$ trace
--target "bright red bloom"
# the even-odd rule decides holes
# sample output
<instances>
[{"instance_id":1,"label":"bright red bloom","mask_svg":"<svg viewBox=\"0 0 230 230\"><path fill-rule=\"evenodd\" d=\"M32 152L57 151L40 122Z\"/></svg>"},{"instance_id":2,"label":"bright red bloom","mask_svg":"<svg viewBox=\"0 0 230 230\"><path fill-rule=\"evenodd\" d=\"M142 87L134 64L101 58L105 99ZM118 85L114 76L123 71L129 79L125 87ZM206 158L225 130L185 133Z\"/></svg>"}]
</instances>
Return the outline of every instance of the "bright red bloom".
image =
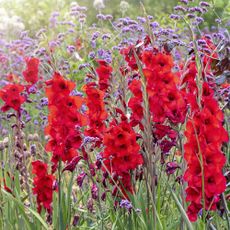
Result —
<instances>
[{"instance_id":1,"label":"bright red bloom","mask_svg":"<svg viewBox=\"0 0 230 230\"><path fill-rule=\"evenodd\" d=\"M200 204L196 204L195 202L191 202L191 203L188 207L187 212L188 218L189 216L190 221L195 222L197 219L197 213L202 209L202 205Z\"/></svg>"},{"instance_id":2,"label":"bright red bloom","mask_svg":"<svg viewBox=\"0 0 230 230\"><path fill-rule=\"evenodd\" d=\"M39 59L35 58L26 58L27 69L24 72L23 70L23 75L26 81L29 83L35 84L38 80L39 64Z\"/></svg>"},{"instance_id":3,"label":"bright red bloom","mask_svg":"<svg viewBox=\"0 0 230 230\"><path fill-rule=\"evenodd\" d=\"M17 111L19 111L21 106L25 101L26 100L24 96L21 96L22 91L23 93L24 87L24 86L17 84L11 84L7 85L0 90L0 97L5 103L5 105L0 109L4 112L10 109L11 108Z\"/></svg>"},{"instance_id":4,"label":"bright red bloom","mask_svg":"<svg viewBox=\"0 0 230 230\"><path fill-rule=\"evenodd\" d=\"M45 133L50 136L50 140L48 142L46 146L46 150L53 153L52 160L54 164L53 170L60 159L64 162L71 162L78 154L77 149L81 146L82 140L81 136L80 131L77 127L81 127L85 125L87 121L85 117L81 112L82 107L84 102L83 98L79 96L71 96L70 94L73 90L75 88L75 84L69 80L65 80L60 74L54 73L53 79L47 81L46 94L48 98L49 102L48 106L49 110L49 114L48 118L49 124L45 129Z\"/></svg>"},{"instance_id":5,"label":"bright red bloom","mask_svg":"<svg viewBox=\"0 0 230 230\"><path fill-rule=\"evenodd\" d=\"M85 135L87 136L96 137L99 139L98 140L96 144L98 146L101 144L104 132L106 127L105 126L104 122L108 115L105 109L104 100L104 92L98 89L97 88L94 84L90 83L86 85L85 85L83 89L85 92L87 96L86 100L86 104L88 108L87 112L87 116L89 120L89 126L85 131Z\"/></svg>"},{"instance_id":6,"label":"bright red bloom","mask_svg":"<svg viewBox=\"0 0 230 230\"><path fill-rule=\"evenodd\" d=\"M96 73L98 74L99 80L99 89L103 91L106 91L109 85L109 82L112 72L113 69L112 68L108 63L102 60L99 60L97 61L99 65L96 69Z\"/></svg>"},{"instance_id":7,"label":"bright red bloom","mask_svg":"<svg viewBox=\"0 0 230 230\"><path fill-rule=\"evenodd\" d=\"M142 106L143 101L142 90L146 90L148 98L150 114L154 125L158 124L162 125L167 122L173 123L175 125L180 123L184 123L187 110L187 103L185 95L186 94L179 89L180 80L177 74L172 72L172 68L174 65L172 55L168 53L160 52L155 48L147 51L143 51L143 47L137 45L139 48L130 47L123 49L121 53L125 56L126 61L132 70L138 70L134 53L135 51L140 61L140 65L143 64L143 67L142 71L146 79L146 89L142 89L143 85L139 79L141 74L137 76L135 75L136 79L132 80L129 86L129 88L133 95L128 104L132 111L130 119L133 127L139 124L140 128L143 130L142 118L144 114ZM176 137L168 139L169 132L167 132L160 138L154 132L154 136L156 135L155 141L159 143L163 154L167 152L176 144Z\"/></svg>"},{"instance_id":8,"label":"bright red bloom","mask_svg":"<svg viewBox=\"0 0 230 230\"><path fill-rule=\"evenodd\" d=\"M46 175L47 173L47 168L48 168L47 164L44 163L40 161L36 161L32 162L32 164L33 168L32 173L38 176L38 177L42 177Z\"/></svg>"},{"instance_id":9,"label":"bright red bloom","mask_svg":"<svg viewBox=\"0 0 230 230\"><path fill-rule=\"evenodd\" d=\"M143 160L142 156L139 152L140 148L136 141L136 134L133 130L130 124L125 121L118 124L120 125L115 125L111 124L110 128L105 132L103 142L105 146L105 149L102 155L105 160L104 163L106 167L112 175L114 173L118 176L123 175L128 173L132 170L136 169L138 165L143 165ZM128 189L129 192L133 192L130 185L130 181L127 185L123 184L124 188Z\"/></svg>"},{"instance_id":10,"label":"bright red bloom","mask_svg":"<svg viewBox=\"0 0 230 230\"><path fill-rule=\"evenodd\" d=\"M40 161L36 161L31 163L33 168L32 173L36 175L36 176L34 179L34 183L33 194L37 195L37 203L38 207L37 208L39 213L41 212L42 206L50 213L52 211L51 202L52 204L53 192L53 184L55 180L55 177L52 175L48 175L47 169L48 165Z\"/></svg>"},{"instance_id":11,"label":"bright red bloom","mask_svg":"<svg viewBox=\"0 0 230 230\"><path fill-rule=\"evenodd\" d=\"M68 80L65 80L59 73L55 72L52 79L48 81L46 81L47 88L46 89L46 94L48 97L54 99L52 100L59 99L60 97L64 97L67 96L73 91L75 87L75 83L72 82ZM58 98L57 96L58 94Z\"/></svg>"},{"instance_id":12,"label":"bright red bloom","mask_svg":"<svg viewBox=\"0 0 230 230\"><path fill-rule=\"evenodd\" d=\"M137 79L135 79L129 84L129 88L132 93L133 93L133 97L129 99L128 105L132 112L130 119L131 120L130 124L134 127L139 124L139 125L142 131L143 129L142 120L143 116L143 112L142 101L143 101L142 94L141 85L141 81Z\"/></svg>"},{"instance_id":13,"label":"bright red bloom","mask_svg":"<svg viewBox=\"0 0 230 230\"><path fill-rule=\"evenodd\" d=\"M182 92L178 89L177 85L179 81L176 75L172 73L173 61L171 55L168 54L158 53L154 55L152 51L145 51L142 56L142 60L146 66L143 70L147 83L147 90L149 98L150 110L152 114L154 122L163 122L167 118L172 122L176 124L185 122L184 121L187 108L185 99Z\"/></svg>"},{"instance_id":14,"label":"bright red bloom","mask_svg":"<svg viewBox=\"0 0 230 230\"><path fill-rule=\"evenodd\" d=\"M127 65L133 70L137 70L138 68L136 61L135 55L134 54L135 47L132 45L128 46L130 47L124 48L119 52L125 57L125 61L129 64ZM141 60L140 52L139 54L138 50L135 51L137 53L137 57L138 55Z\"/></svg>"},{"instance_id":15,"label":"bright red bloom","mask_svg":"<svg viewBox=\"0 0 230 230\"><path fill-rule=\"evenodd\" d=\"M170 72L173 66L173 60L171 55L161 53L157 53L155 56L152 52L153 51L144 51L142 54L142 60L146 67L150 69L161 73Z\"/></svg>"},{"instance_id":16,"label":"bright red bloom","mask_svg":"<svg viewBox=\"0 0 230 230\"><path fill-rule=\"evenodd\" d=\"M215 210L219 195L225 191L226 187L226 180L223 174L222 170L225 163L225 157L221 151L221 147L223 143L228 141L228 135L222 124L223 118L222 111L219 109L217 101L213 98L213 92L207 84L203 84L203 91L202 99L203 108L199 110L197 106L193 107L193 116L188 121L186 127L185 135L187 139L187 142L184 146L185 152L184 156L188 166L184 176L185 181L187 181L188 185L186 192L187 195L186 200L191 202L191 203L187 211L189 217L191 221L196 221L199 210L205 203L205 210ZM202 194L202 177L204 177L204 188L205 198Z\"/></svg>"},{"instance_id":17,"label":"bright red bloom","mask_svg":"<svg viewBox=\"0 0 230 230\"><path fill-rule=\"evenodd\" d=\"M142 100L142 94L141 85L141 81L138 79L134 79L129 85L129 87L128 87L135 97L136 97L140 100Z\"/></svg>"}]
</instances>

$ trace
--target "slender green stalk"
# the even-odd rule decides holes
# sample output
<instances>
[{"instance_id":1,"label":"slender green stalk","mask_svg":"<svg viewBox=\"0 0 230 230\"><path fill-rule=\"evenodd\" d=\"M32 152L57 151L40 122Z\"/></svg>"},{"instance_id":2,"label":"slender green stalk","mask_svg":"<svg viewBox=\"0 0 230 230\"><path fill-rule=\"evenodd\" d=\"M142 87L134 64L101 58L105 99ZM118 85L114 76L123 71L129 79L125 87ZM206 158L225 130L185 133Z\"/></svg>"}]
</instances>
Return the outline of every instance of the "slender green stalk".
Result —
<instances>
[{"instance_id":1,"label":"slender green stalk","mask_svg":"<svg viewBox=\"0 0 230 230\"><path fill-rule=\"evenodd\" d=\"M58 211L59 209L58 216L58 228L59 230L63 230L65 229L64 227L63 220L62 205L62 189L61 176L62 168L61 170L62 165L61 160L59 160L58 171Z\"/></svg>"},{"instance_id":2,"label":"slender green stalk","mask_svg":"<svg viewBox=\"0 0 230 230\"><path fill-rule=\"evenodd\" d=\"M230 211L229 211L226 199L224 195L224 192L223 194L222 192L221 197L223 204L225 212L225 214L227 222L228 229L230 229L230 218L229 217Z\"/></svg>"},{"instance_id":3,"label":"slender green stalk","mask_svg":"<svg viewBox=\"0 0 230 230\"><path fill-rule=\"evenodd\" d=\"M202 217L203 216L204 229L206 229L205 224L205 219L206 215L205 214L206 210L205 197L205 179L204 181L205 174L204 170L203 157L202 152L200 147L200 143L198 137L196 129L193 121L192 120L193 127L195 134L196 139L198 147L199 160L201 168L202 180L202 191L203 207Z\"/></svg>"},{"instance_id":4,"label":"slender green stalk","mask_svg":"<svg viewBox=\"0 0 230 230\"><path fill-rule=\"evenodd\" d=\"M169 188L173 198L176 203L177 206L181 213L182 217L187 225L187 226L189 230L193 230L194 229L190 221L189 220L189 219L184 209L181 204L176 195L168 183Z\"/></svg>"},{"instance_id":5,"label":"slender green stalk","mask_svg":"<svg viewBox=\"0 0 230 230\"><path fill-rule=\"evenodd\" d=\"M148 178L147 179L151 186L152 198L153 205L156 205L156 165L157 153L153 148L152 124L149 106L149 99L148 94L146 89L147 87L146 79L143 72L140 61L137 55L135 50L133 50L137 65L140 73L141 79L143 98L143 118L144 116L143 123L144 127L143 140L146 153L146 165ZM155 210L153 208L154 228L155 230L156 228L156 224L157 218Z\"/></svg>"}]
</instances>

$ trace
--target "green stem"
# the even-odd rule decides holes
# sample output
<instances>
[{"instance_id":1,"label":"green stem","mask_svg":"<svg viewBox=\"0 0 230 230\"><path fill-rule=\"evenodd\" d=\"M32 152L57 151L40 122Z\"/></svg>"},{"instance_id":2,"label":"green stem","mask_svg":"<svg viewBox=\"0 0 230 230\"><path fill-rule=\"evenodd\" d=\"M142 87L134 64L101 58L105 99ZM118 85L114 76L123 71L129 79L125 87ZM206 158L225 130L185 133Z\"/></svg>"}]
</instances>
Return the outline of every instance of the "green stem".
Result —
<instances>
[{"instance_id":1,"label":"green stem","mask_svg":"<svg viewBox=\"0 0 230 230\"><path fill-rule=\"evenodd\" d=\"M61 159L59 160L58 171L58 211L59 209L58 220L59 224L58 228L59 230L63 230L65 229L63 223L63 217L61 205L62 201L61 196L62 196L61 187L62 186L61 181Z\"/></svg>"},{"instance_id":2,"label":"green stem","mask_svg":"<svg viewBox=\"0 0 230 230\"><path fill-rule=\"evenodd\" d=\"M225 198L224 193L223 194L222 192L221 197L223 204L225 212L227 222L228 228L229 230L230 228L230 220L229 216L230 212L228 208L227 202Z\"/></svg>"},{"instance_id":3,"label":"green stem","mask_svg":"<svg viewBox=\"0 0 230 230\"><path fill-rule=\"evenodd\" d=\"M198 147L199 160L201 168L202 180L202 191L203 207L203 211L202 213L204 226L204 230L206 229L205 222L205 217L206 217L205 213L206 209L205 200L205 188L204 171L203 158L201 150L199 141L196 129L193 121L192 123L195 134L196 139Z\"/></svg>"}]
</instances>

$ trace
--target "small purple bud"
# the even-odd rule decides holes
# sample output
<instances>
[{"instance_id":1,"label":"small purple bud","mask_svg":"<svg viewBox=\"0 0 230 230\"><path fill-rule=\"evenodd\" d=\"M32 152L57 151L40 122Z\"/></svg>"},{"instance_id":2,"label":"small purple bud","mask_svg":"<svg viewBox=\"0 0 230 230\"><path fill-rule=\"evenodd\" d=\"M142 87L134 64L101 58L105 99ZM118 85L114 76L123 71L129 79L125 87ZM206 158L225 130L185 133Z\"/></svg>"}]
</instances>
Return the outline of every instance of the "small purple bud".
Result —
<instances>
[{"instance_id":1,"label":"small purple bud","mask_svg":"<svg viewBox=\"0 0 230 230\"><path fill-rule=\"evenodd\" d=\"M204 22L204 19L201 17L196 17L196 22L199 24Z\"/></svg>"},{"instance_id":2,"label":"small purple bud","mask_svg":"<svg viewBox=\"0 0 230 230\"><path fill-rule=\"evenodd\" d=\"M192 7L188 9L188 12L193 13L196 11L195 8L196 7Z\"/></svg>"},{"instance_id":3,"label":"small purple bud","mask_svg":"<svg viewBox=\"0 0 230 230\"><path fill-rule=\"evenodd\" d=\"M200 6L205 7L209 7L211 5L207 2L202 1L202 2L199 3Z\"/></svg>"},{"instance_id":4,"label":"small purple bud","mask_svg":"<svg viewBox=\"0 0 230 230\"><path fill-rule=\"evenodd\" d=\"M176 11L186 12L187 11L183 6L177 5L179 6L175 6L174 9Z\"/></svg>"},{"instance_id":5,"label":"small purple bud","mask_svg":"<svg viewBox=\"0 0 230 230\"><path fill-rule=\"evenodd\" d=\"M104 55L104 50L103 49L99 49L98 52L98 56L101 57Z\"/></svg>"},{"instance_id":6,"label":"small purple bud","mask_svg":"<svg viewBox=\"0 0 230 230\"><path fill-rule=\"evenodd\" d=\"M195 12L202 13L203 13L203 10L199 7L194 7L195 11Z\"/></svg>"},{"instance_id":7,"label":"small purple bud","mask_svg":"<svg viewBox=\"0 0 230 230\"><path fill-rule=\"evenodd\" d=\"M215 21L217 24L221 24L222 20L221 22L221 19L215 19Z\"/></svg>"},{"instance_id":8,"label":"small purple bud","mask_svg":"<svg viewBox=\"0 0 230 230\"><path fill-rule=\"evenodd\" d=\"M89 53L88 56L90 59L94 59L96 56L95 51L94 53L93 51Z\"/></svg>"},{"instance_id":9,"label":"small purple bud","mask_svg":"<svg viewBox=\"0 0 230 230\"><path fill-rule=\"evenodd\" d=\"M166 173L169 175L174 173L177 168L179 168L178 164L175 162L168 162L166 165Z\"/></svg>"},{"instance_id":10,"label":"small purple bud","mask_svg":"<svg viewBox=\"0 0 230 230\"><path fill-rule=\"evenodd\" d=\"M202 50L204 50L202 51L209 55L211 55L211 51L207 48L203 48Z\"/></svg>"},{"instance_id":11,"label":"small purple bud","mask_svg":"<svg viewBox=\"0 0 230 230\"><path fill-rule=\"evenodd\" d=\"M171 19L175 20L179 20L180 18L180 16L175 14L171 14L170 17Z\"/></svg>"},{"instance_id":12,"label":"small purple bud","mask_svg":"<svg viewBox=\"0 0 230 230\"><path fill-rule=\"evenodd\" d=\"M197 41L198 45L206 45L207 44L205 40L202 39L198 39Z\"/></svg>"},{"instance_id":13,"label":"small purple bud","mask_svg":"<svg viewBox=\"0 0 230 230\"><path fill-rule=\"evenodd\" d=\"M95 50L96 46L96 42L97 41L93 40L91 42L92 49L93 47Z\"/></svg>"},{"instance_id":14,"label":"small purple bud","mask_svg":"<svg viewBox=\"0 0 230 230\"><path fill-rule=\"evenodd\" d=\"M32 156L35 156L36 154L36 145L34 144L33 143L30 147L30 152Z\"/></svg>"},{"instance_id":15,"label":"small purple bud","mask_svg":"<svg viewBox=\"0 0 230 230\"><path fill-rule=\"evenodd\" d=\"M30 114L26 115L25 123L27 123L31 120L31 116L29 115Z\"/></svg>"},{"instance_id":16,"label":"small purple bud","mask_svg":"<svg viewBox=\"0 0 230 230\"><path fill-rule=\"evenodd\" d=\"M188 0L180 0L180 2L186 5L188 4Z\"/></svg>"},{"instance_id":17,"label":"small purple bud","mask_svg":"<svg viewBox=\"0 0 230 230\"><path fill-rule=\"evenodd\" d=\"M102 14L98 14L96 15L97 19L102 20L104 20L104 15Z\"/></svg>"},{"instance_id":18,"label":"small purple bud","mask_svg":"<svg viewBox=\"0 0 230 230\"><path fill-rule=\"evenodd\" d=\"M65 35L64 33L59 33L57 36L58 39L63 39Z\"/></svg>"},{"instance_id":19,"label":"small purple bud","mask_svg":"<svg viewBox=\"0 0 230 230\"><path fill-rule=\"evenodd\" d=\"M142 17L137 17L137 20L141 23L146 23L146 19Z\"/></svg>"},{"instance_id":20,"label":"small purple bud","mask_svg":"<svg viewBox=\"0 0 230 230\"><path fill-rule=\"evenodd\" d=\"M77 179L77 183L80 188L81 188L85 177L86 177L86 173L85 172L81 172L78 176Z\"/></svg>"},{"instance_id":21,"label":"small purple bud","mask_svg":"<svg viewBox=\"0 0 230 230\"><path fill-rule=\"evenodd\" d=\"M102 35L102 40L110 39L110 35L109 34L106 34Z\"/></svg>"},{"instance_id":22,"label":"small purple bud","mask_svg":"<svg viewBox=\"0 0 230 230\"><path fill-rule=\"evenodd\" d=\"M69 46L67 46L67 52L71 54L75 51L75 47L71 45Z\"/></svg>"},{"instance_id":23,"label":"small purple bud","mask_svg":"<svg viewBox=\"0 0 230 230\"><path fill-rule=\"evenodd\" d=\"M70 94L70 96L78 96L82 97L83 95L83 93L76 90L73 90Z\"/></svg>"},{"instance_id":24,"label":"small purple bud","mask_svg":"<svg viewBox=\"0 0 230 230\"><path fill-rule=\"evenodd\" d=\"M39 124L38 120L34 120L34 124L37 125Z\"/></svg>"},{"instance_id":25,"label":"small purple bud","mask_svg":"<svg viewBox=\"0 0 230 230\"><path fill-rule=\"evenodd\" d=\"M125 208L126 209L130 212L131 211L133 207L130 201L126 199L122 199L124 200L121 200L120 205L121 208Z\"/></svg>"},{"instance_id":26,"label":"small purple bud","mask_svg":"<svg viewBox=\"0 0 230 230\"><path fill-rule=\"evenodd\" d=\"M96 174L95 171L93 164L90 164L89 169L90 167L90 173L93 178Z\"/></svg>"},{"instance_id":27,"label":"small purple bud","mask_svg":"<svg viewBox=\"0 0 230 230\"><path fill-rule=\"evenodd\" d=\"M100 34L101 33L97 31L93 33L92 36L92 40L96 40L99 36Z\"/></svg>"},{"instance_id":28,"label":"small purple bud","mask_svg":"<svg viewBox=\"0 0 230 230\"><path fill-rule=\"evenodd\" d=\"M159 23L157 22L154 22L150 23L150 25L152 28L156 28L159 27Z\"/></svg>"},{"instance_id":29,"label":"small purple bud","mask_svg":"<svg viewBox=\"0 0 230 230\"><path fill-rule=\"evenodd\" d=\"M36 85L35 87L34 85L30 87L28 91L29 91L29 93L35 94L37 91Z\"/></svg>"},{"instance_id":30,"label":"small purple bud","mask_svg":"<svg viewBox=\"0 0 230 230\"><path fill-rule=\"evenodd\" d=\"M91 190L91 194L93 199L96 200L98 199L98 189L96 185L94 184L93 183Z\"/></svg>"},{"instance_id":31,"label":"small purple bud","mask_svg":"<svg viewBox=\"0 0 230 230\"><path fill-rule=\"evenodd\" d=\"M87 203L87 209L91 212L93 212L93 200L94 199L90 198Z\"/></svg>"},{"instance_id":32,"label":"small purple bud","mask_svg":"<svg viewBox=\"0 0 230 230\"><path fill-rule=\"evenodd\" d=\"M72 224L74 227L77 226L78 223L80 218L78 215L75 215L73 219L73 223Z\"/></svg>"},{"instance_id":33,"label":"small purple bud","mask_svg":"<svg viewBox=\"0 0 230 230\"><path fill-rule=\"evenodd\" d=\"M213 39L212 38L209 34L205 34L205 38L209 40Z\"/></svg>"},{"instance_id":34,"label":"small purple bud","mask_svg":"<svg viewBox=\"0 0 230 230\"><path fill-rule=\"evenodd\" d=\"M195 15L190 13L191 14L187 14L187 17L191 19L197 17Z\"/></svg>"},{"instance_id":35,"label":"small purple bud","mask_svg":"<svg viewBox=\"0 0 230 230\"><path fill-rule=\"evenodd\" d=\"M101 200L104 201L105 201L106 197L106 192L103 192L101 196Z\"/></svg>"},{"instance_id":36,"label":"small purple bud","mask_svg":"<svg viewBox=\"0 0 230 230\"><path fill-rule=\"evenodd\" d=\"M42 107L49 105L48 104L48 98L44 98L46 97L42 98L41 97L40 104Z\"/></svg>"},{"instance_id":37,"label":"small purple bud","mask_svg":"<svg viewBox=\"0 0 230 230\"><path fill-rule=\"evenodd\" d=\"M113 16L111 15L106 15L105 18L107 20L112 20L113 18Z\"/></svg>"},{"instance_id":38,"label":"small purple bud","mask_svg":"<svg viewBox=\"0 0 230 230\"><path fill-rule=\"evenodd\" d=\"M153 16L149 15L148 14L148 19L151 20L153 19Z\"/></svg>"}]
</instances>

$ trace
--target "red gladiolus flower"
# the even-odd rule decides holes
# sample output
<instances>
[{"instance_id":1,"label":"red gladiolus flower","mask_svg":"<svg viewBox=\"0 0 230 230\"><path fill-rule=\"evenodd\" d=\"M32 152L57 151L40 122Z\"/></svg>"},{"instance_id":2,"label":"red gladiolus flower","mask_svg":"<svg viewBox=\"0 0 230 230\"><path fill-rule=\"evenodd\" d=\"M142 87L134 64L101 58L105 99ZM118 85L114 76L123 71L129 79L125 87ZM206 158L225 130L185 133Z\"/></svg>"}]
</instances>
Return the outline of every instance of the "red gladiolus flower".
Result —
<instances>
[{"instance_id":1,"label":"red gladiolus flower","mask_svg":"<svg viewBox=\"0 0 230 230\"><path fill-rule=\"evenodd\" d=\"M143 101L142 94L142 90L146 90L147 91L150 114L154 125L158 124L163 125L166 121L175 124L184 123L187 110L187 103L185 93L180 90L179 89L180 80L177 74L172 72L173 63L173 59L171 54L160 52L154 48L152 50L144 51L142 49L143 47L136 45L139 48L131 47L122 50L121 54L125 55L125 60L132 69L138 71L134 52L136 52L140 62L144 67L142 71L146 79L146 89L142 89L143 85L139 79L133 79L129 85L129 88L133 95L128 104L132 111L130 119L133 127L139 124L140 127L143 131L142 117L143 119L143 110L142 105ZM159 142L163 154L167 152L176 144L175 138L169 138L172 140L166 140L168 132L162 136L162 141L159 135L155 141Z\"/></svg>"},{"instance_id":2,"label":"red gladiolus flower","mask_svg":"<svg viewBox=\"0 0 230 230\"><path fill-rule=\"evenodd\" d=\"M151 54L151 51L144 51L142 55L142 60L146 67L152 70L163 73L171 71L171 70L173 66L173 61L172 56L167 54L159 53L155 55Z\"/></svg>"},{"instance_id":3,"label":"red gladiolus flower","mask_svg":"<svg viewBox=\"0 0 230 230\"><path fill-rule=\"evenodd\" d=\"M188 185L186 192L187 195L186 200L191 202L188 208L187 213L191 221L196 221L198 213L203 206L207 210L215 210L219 195L225 191L226 187L226 181L222 171L225 161L225 157L221 151L221 147L223 143L228 141L228 135L222 124L223 119L223 115L216 101L213 96L213 92L206 83L203 87L202 103L203 108L199 110L197 106L192 107L194 112L192 117L188 121L186 127L185 135L187 139L187 142L184 147L185 151L185 159L187 162L187 169L184 176L185 181L187 181ZM204 178L204 183L202 182L202 178ZM204 191L205 197L202 196Z\"/></svg>"},{"instance_id":4,"label":"red gladiolus flower","mask_svg":"<svg viewBox=\"0 0 230 230\"><path fill-rule=\"evenodd\" d=\"M70 94L73 90L75 88L75 84L69 80L65 80L60 74L54 73L53 79L47 81L46 94L50 103L48 104L49 114L48 119L49 123L45 129L45 133L50 136L50 140L48 142L46 146L46 150L53 153L52 160L54 164L53 169L56 169L57 164L60 158L64 162L71 162L74 158L78 156L77 149L81 146L82 138L79 129L76 127L80 127L85 126L87 122L85 116L81 112L82 106L84 101L82 97L78 96L71 96Z\"/></svg>"},{"instance_id":5,"label":"red gladiolus flower","mask_svg":"<svg viewBox=\"0 0 230 230\"><path fill-rule=\"evenodd\" d=\"M105 130L105 126L104 122L108 115L105 109L104 102L104 92L98 89L97 89L95 85L91 83L90 83L86 85L85 85L83 89L87 95L86 102L87 108L88 106L87 116L89 120L89 126L85 131L85 135L98 138L98 140L95 145L99 146L102 142L103 134Z\"/></svg>"},{"instance_id":6,"label":"red gladiolus flower","mask_svg":"<svg viewBox=\"0 0 230 230\"><path fill-rule=\"evenodd\" d=\"M131 69L135 70L137 69L137 65L136 60L134 53L134 46L130 46L126 48L124 48L119 52L126 57L125 58L125 59Z\"/></svg>"},{"instance_id":7,"label":"red gladiolus flower","mask_svg":"<svg viewBox=\"0 0 230 230\"><path fill-rule=\"evenodd\" d=\"M40 161L36 161L32 162L32 164L33 168L32 173L38 176L38 177L42 177L46 175L47 173L47 168L48 168L47 164L44 163Z\"/></svg>"},{"instance_id":8,"label":"red gladiolus flower","mask_svg":"<svg viewBox=\"0 0 230 230\"><path fill-rule=\"evenodd\" d=\"M132 128L130 124L125 121L118 124L120 125L115 125L111 124L110 128L105 132L103 142L105 146L105 149L102 155L105 160L104 163L107 169L110 171L111 175L115 173L115 175L122 177L122 182L125 189L130 192L133 192L130 179L131 179L129 174L130 170L136 169L138 165L143 165L143 159L140 153L139 154L140 148L136 141L136 135Z\"/></svg>"},{"instance_id":9,"label":"red gladiolus flower","mask_svg":"<svg viewBox=\"0 0 230 230\"><path fill-rule=\"evenodd\" d=\"M106 91L109 85L109 80L111 76L113 68L107 64L109 63L106 63L106 62L102 60L99 60L97 61L99 65L96 69L96 73L98 74L99 80L99 89L103 91Z\"/></svg>"},{"instance_id":10,"label":"red gladiolus flower","mask_svg":"<svg viewBox=\"0 0 230 230\"><path fill-rule=\"evenodd\" d=\"M35 58L26 58L27 69L24 72L23 70L23 75L26 81L29 83L35 84L38 80L39 63L40 62L39 59Z\"/></svg>"},{"instance_id":11,"label":"red gladiolus flower","mask_svg":"<svg viewBox=\"0 0 230 230\"><path fill-rule=\"evenodd\" d=\"M24 96L21 96L22 91L23 93L24 87L24 86L17 84L11 84L7 85L0 90L0 97L5 103L5 105L0 109L4 112L10 109L11 108L17 111L19 111L21 106L25 101L26 100Z\"/></svg>"},{"instance_id":12,"label":"red gladiolus flower","mask_svg":"<svg viewBox=\"0 0 230 230\"><path fill-rule=\"evenodd\" d=\"M32 163L33 168L32 173L36 175L35 179L34 177L34 182L33 195L34 193L37 197L37 203L38 207L37 208L39 213L41 213L42 206L50 213L52 212L52 208L51 206L53 195L53 184L55 180L55 177L52 175L48 175L47 169L48 165L40 161L34 161L36 162L32 162Z\"/></svg>"}]
</instances>

